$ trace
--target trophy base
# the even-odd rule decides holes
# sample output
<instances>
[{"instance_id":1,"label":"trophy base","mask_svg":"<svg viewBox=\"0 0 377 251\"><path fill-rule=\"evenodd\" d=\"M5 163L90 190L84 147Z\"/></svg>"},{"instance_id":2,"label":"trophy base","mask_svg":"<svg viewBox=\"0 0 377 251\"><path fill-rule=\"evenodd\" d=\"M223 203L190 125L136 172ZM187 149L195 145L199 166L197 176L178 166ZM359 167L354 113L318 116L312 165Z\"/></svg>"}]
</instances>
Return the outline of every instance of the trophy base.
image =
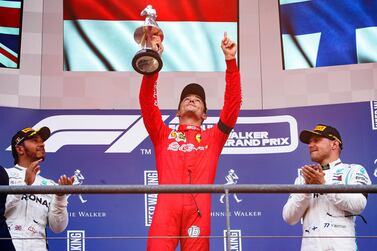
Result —
<instances>
[{"instance_id":1,"label":"trophy base","mask_svg":"<svg viewBox=\"0 0 377 251\"><path fill-rule=\"evenodd\" d=\"M132 65L136 72L137 72L144 75L150 75L161 70L163 63L159 54L155 51L151 49L143 49L138 52L137 52L132 61Z\"/></svg>"}]
</instances>

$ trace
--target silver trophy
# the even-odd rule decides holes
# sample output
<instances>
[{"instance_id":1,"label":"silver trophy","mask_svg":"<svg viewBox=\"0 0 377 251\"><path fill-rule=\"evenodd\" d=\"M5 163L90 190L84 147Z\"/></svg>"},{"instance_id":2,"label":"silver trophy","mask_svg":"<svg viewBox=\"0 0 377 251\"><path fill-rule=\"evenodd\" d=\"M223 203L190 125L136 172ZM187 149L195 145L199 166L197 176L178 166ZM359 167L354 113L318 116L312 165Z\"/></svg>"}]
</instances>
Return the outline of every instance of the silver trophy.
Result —
<instances>
[{"instance_id":1,"label":"silver trophy","mask_svg":"<svg viewBox=\"0 0 377 251\"><path fill-rule=\"evenodd\" d=\"M152 36L156 35L160 36L162 42L164 36L162 31L159 27L156 22L156 18L157 16L156 11L150 4L139 14L146 17L144 25L137 28L134 33L134 38L136 42L140 45L142 49L136 53L132 61L132 66L138 73L146 75L152 74L161 70L163 63L161 57L159 53L152 49Z\"/></svg>"}]
</instances>

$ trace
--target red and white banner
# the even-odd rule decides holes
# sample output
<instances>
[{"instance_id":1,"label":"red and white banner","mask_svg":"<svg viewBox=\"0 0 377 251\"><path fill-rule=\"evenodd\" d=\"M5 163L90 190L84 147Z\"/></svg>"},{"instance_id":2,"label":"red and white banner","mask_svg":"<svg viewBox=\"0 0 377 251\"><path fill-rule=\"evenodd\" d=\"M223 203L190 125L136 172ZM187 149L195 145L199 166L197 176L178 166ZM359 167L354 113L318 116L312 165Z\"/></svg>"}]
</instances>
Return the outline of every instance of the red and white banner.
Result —
<instances>
[{"instance_id":1,"label":"red and white banner","mask_svg":"<svg viewBox=\"0 0 377 251\"><path fill-rule=\"evenodd\" d=\"M222 71L226 68L220 45L225 30L231 39L237 41L238 27L238 0L220 0L215 2L211 0L152 0L148 1L130 0L65 0L64 5L64 48L65 70L74 71L133 71L131 64L132 58L140 48L134 40L133 35L136 28L143 25L145 17L140 16L141 11L150 3L157 12L157 22L164 33L163 71Z\"/></svg>"}]
</instances>

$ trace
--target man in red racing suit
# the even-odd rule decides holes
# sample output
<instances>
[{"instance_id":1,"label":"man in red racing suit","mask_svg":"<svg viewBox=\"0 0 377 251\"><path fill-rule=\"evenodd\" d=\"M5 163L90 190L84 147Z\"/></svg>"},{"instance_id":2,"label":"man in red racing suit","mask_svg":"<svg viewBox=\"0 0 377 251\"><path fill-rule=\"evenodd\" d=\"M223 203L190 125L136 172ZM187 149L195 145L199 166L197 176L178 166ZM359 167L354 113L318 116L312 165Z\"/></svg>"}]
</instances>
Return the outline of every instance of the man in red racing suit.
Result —
<instances>
[{"instance_id":1,"label":"man in red racing suit","mask_svg":"<svg viewBox=\"0 0 377 251\"><path fill-rule=\"evenodd\" d=\"M221 113L219 122L211 128L203 131L200 126L206 117L206 111L205 94L203 88L197 84L189 84L183 89L177 115L179 119L179 126L177 130L172 129L163 123L160 111L157 105L156 89L158 74L149 75L143 77L139 98L145 126L154 145L159 184L213 184L216 172L218 159L229 134L235 125L241 104L241 97L240 76L235 57L236 51L236 44L229 39L225 33L221 45L225 58L227 67L226 72L226 84L224 105ZM159 194L149 235L147 250L154 250L163 251L175 250L180 239L182 251L209 250L210 220L211 199L210 194ZM162 49L162 44L159 44L157 49ZM157 236L169 238L152 238Z\"/></svg>"}]
</instances>

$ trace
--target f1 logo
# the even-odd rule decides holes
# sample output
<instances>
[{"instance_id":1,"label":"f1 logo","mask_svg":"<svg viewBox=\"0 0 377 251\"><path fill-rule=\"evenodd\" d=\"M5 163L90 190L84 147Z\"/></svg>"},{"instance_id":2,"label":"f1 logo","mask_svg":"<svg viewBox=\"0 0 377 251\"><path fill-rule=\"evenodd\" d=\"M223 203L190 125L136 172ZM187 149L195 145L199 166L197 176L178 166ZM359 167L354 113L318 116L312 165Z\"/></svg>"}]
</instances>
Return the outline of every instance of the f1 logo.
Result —
<instances>
[{"instance_id":1,"label":"f1 logo","mask_svg":"<svg viewBox=\"0 0 377 251\"><path fill-rule=\"evenodd\" d=\"M64 146L73 145L110 145L104 153L130 153L149 136L144 126L141 115L56 115L45 118L33 126L33 128L49 127L51 131L51 136L45 143L45 148L46 152L56 152ZM291 141L290 144L276 145L259 147L247 146L243 147L233 146L225 146L221 154L256 154L292 152L298 147L297 122L292 116L285 115L283 116L251 117L238 117L237 124L245 126L250 125L259 125L263 127L265 123L274 125L285 124L289 124L289 131L284 134L285 139L289 137ZM203 125L209 129L218 122L219 117L208 117ZM167 123L171 127L175 127L180 121L175 117ZM162 115L162 120L165 121L172 115ZM6 150L11 151L11 145Z\"/></svg>"},{"instance_id":2,"label":"f1 logo","mask_svg":"<svg viewBox=\"0 0 377 251\"><path fill-rule=\"evenodd\" d=\"M55 116L47 117L36 124L32 128L39 128L45 126L49 127L51 131L51 136L45 143L45 148L46 152L56 152L62 147L68 145L111 145L104 153L130 153L141 143L148 137L148 135L140 115L57 115ZM165 115L161 119L166 120L169 116ZM6 150L10 151L11 147L9 146Z\"/></svg>"}]
</instances>

